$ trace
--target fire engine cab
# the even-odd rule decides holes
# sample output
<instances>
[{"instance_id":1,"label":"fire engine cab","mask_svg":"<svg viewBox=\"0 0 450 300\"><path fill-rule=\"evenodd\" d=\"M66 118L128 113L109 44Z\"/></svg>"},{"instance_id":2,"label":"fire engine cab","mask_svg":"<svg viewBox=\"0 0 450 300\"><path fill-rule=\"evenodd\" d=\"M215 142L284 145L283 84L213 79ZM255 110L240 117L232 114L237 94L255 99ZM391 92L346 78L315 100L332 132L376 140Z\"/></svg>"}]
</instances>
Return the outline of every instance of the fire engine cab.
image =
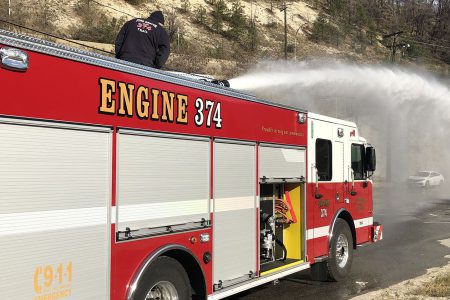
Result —
<instances>
[{"instance_id":1,"label":"fire engine cab","mask_svg":"<svg viewBox=\"0 0 450 300\"><path fill-rule=\"evenodd\" d=\"M373 221L372 184L371 176L375 170L375 150L360 136L357 126L353 123L262 100L245 93L178 74L174 74L5 31L0 31L0 188L1 257L0 299L102 299L125 300L166 299L220 299L309 268L313 277L322 280L342 280L350 271L354 250L361 245L382 239L382 227Z\"/></svg>"}]
</instances>

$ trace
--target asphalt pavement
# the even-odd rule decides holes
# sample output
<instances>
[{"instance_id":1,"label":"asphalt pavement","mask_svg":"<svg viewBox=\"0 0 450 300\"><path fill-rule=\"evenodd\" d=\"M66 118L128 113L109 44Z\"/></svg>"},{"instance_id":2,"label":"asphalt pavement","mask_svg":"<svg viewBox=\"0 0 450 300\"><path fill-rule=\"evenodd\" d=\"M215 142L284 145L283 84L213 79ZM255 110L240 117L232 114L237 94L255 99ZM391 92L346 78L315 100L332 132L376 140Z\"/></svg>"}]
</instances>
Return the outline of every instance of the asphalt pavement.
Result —
<instances>
[{"instance_id":1,"label":"asphalt pavement","mask_svg":"<svg viewBox=\"0 0 450 300\"><path fill-rule=\"evenodd\" d=\"M355 253L351 275L343 282L317 282L310 279L308 270L290 276L280 280L278 284L267 284L234 296L227 299L310 299L346 299L388 286L424 274L428 268L443 266L449 262L450 248L443 245L438 240L450 239L450 185L439 188L424 189L410 188L402 184L389 185L380 183L374 190L374 220L383 223L383 241L368 246L359 248Z\"/></svg>"}]
</instances>

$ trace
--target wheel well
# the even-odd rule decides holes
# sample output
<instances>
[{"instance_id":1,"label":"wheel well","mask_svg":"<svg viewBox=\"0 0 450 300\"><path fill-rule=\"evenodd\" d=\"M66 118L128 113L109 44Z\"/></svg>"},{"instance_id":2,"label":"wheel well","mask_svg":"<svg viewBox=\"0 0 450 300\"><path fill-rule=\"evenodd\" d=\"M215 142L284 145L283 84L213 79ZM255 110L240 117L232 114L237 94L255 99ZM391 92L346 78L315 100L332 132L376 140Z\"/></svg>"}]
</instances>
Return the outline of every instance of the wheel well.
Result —
<instances>
[{"instance_id":1,"label":"wheel well","mask_svg":"<svg viewBox=\"0 0 450 300\"><path fill-rule=\"evenodd\" d=\"M356 241L356 231L353 219L348 211L343 211L339 214L338 218L342 219L345 221L346 221L350 228L352 234L353 242L353 248L355 249L357 248Z\"/></svg>"},{"instance_id":2,"label":"wheel well","mask_svg":"<svg viewBox=\"0 0 450 300\"><path fill-rule=\"evenodd\" d=\"M194 292L193 299L206 299L206 287L205 278L202 270L196 258L191 254L187 252L180 249L174 249L166 252L161 255L163 256L167 256L172 258L178 261L183 267L188 275L191 286Z\"/></svg>"}]
</instances>

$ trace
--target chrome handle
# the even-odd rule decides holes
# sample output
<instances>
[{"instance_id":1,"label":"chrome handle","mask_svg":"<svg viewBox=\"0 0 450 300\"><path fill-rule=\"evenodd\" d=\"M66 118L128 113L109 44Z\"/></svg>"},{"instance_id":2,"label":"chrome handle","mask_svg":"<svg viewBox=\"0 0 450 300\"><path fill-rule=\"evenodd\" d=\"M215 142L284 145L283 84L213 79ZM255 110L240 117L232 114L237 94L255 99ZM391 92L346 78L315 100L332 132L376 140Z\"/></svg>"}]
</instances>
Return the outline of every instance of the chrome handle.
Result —
<instances>
[{"instance_id":1,"label":"chrome handle","mask_svg":"<svg viewBox=\"0 0 450 300\"><path fill-rule=\"evenodd\" d=\"M319 181L318 170L315 164L314 163L313 168L315 172L315 195L314 195L316 199L320 199L324 196L321 194L319 194Z\"/></svg>"},{"instance_id":2,"label":"chrome handle","mask_svg":"<svg viewBox=\"0 0 450 300\"><path fill-rule=\"evenodd\" d=\"M352 168L350 166L349 168L350 172L352 181L352 188L350 192L351 195L354 196L358 193L355 190L354 192L355 183L354 176L354 172Z\"/></svg>"}]
</instances>

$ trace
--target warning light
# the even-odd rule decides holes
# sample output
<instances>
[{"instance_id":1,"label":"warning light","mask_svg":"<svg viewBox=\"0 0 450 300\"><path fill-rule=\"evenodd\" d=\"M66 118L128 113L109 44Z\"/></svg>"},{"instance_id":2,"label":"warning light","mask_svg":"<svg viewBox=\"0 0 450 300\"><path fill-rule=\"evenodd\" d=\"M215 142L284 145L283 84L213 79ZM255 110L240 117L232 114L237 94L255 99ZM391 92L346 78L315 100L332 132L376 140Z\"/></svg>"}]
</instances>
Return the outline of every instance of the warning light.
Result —
<instances>
[{"instance_id":1,"label":"warning light","mask_svg":"<svg viewBox=\"0 0 450 300\"><path fill-rule=\"evenodd\" d=\"M298 115L298 121L300 124L304 124L306 121L306 114L302 112L299 112Z\"/></svg>"},{"instance_id":2,"label":"warning light","mask_svg":"<svg viewBox=\"0 0 450 300\"><path fill-rule=\"evenodd\" d=\"M203 233L205 234L201 234L200 237L200 242L202 243L206 243L210 241L210 235L207 233Z\"/></svg>"}]
</instances>

